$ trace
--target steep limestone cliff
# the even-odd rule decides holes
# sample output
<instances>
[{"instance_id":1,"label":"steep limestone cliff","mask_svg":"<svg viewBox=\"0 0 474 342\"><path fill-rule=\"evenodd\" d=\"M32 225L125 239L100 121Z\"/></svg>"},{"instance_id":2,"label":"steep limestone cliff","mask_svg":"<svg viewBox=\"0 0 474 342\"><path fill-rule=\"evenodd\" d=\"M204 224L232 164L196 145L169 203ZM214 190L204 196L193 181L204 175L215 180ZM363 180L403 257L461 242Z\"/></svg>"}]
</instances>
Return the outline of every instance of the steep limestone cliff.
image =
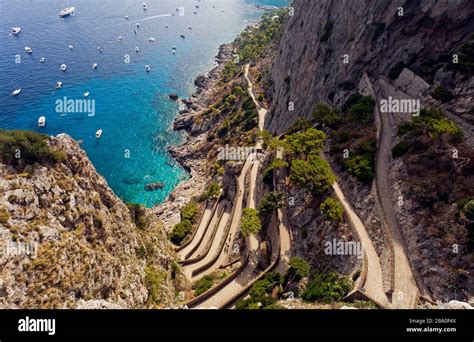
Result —
<instances>
[{"instance_id":1,"label":"steep limestone cliff","mask_svg":"<svg viewBox=\"0 0 474 342\"><path fill-rule=\"evenodd\" d=\"M163 306L169 304L174 298L174 290L170 274L173 267L173 251L159 223L149 214L136 207L132 208L135 212L133 219L131 211L111 190L104 179L98 174L80 146L67 135L47 138L49 149L63 156L59 162L22 165L21 170L7 162L0 163L0 235L1 239L0 270L0 308L126 308Z\"/></svg>"},{"instance_id":2,"label":"steep limestone cliff","mask_svg":"<svg viewBox=\"0 0 474 342\"><path fill-rule=\"evenodd\" d=\"M285 29L270 75L271 87L268 94L273 100L266 124L267 129L278 134L284 132L297 117L310 117L317 102L341 104L350 92L357 86L365 71L378 77L382 75L387 76L395 66L407 65L413 70L434 75L437 70L430 70L442 56L453 54L474 30L474 21L472 17L474 10L474 2L469 0L449 1L422 0L418 1L398 0L385 0L381 1L369 0L326 0L320 1L294 0L294 15L286 18ZM294 103L294 111L288 111L289 101ZM403 8L403 16L399 16L399 8Z\"/></svg>"}]
</instances>

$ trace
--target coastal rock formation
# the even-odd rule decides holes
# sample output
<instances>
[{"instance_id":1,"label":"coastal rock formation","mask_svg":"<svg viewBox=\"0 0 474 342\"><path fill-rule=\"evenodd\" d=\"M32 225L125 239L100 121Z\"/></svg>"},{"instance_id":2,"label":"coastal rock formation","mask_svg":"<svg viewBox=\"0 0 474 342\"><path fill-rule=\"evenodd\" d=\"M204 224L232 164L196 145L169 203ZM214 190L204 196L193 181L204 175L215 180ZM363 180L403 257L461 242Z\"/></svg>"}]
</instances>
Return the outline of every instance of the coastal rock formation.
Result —
<instances>
[{"instance_id":1,"label":"coastal rock formation","mask_svg":"<svg viewBox=\"0 0 474 342\"><path fill-rule=\"evenodd\" d=\"M65 160L50 165L30 164L21 172L10 165L0 163L1 178L0 183L0 234L3 244L0 259L0 308L95 308L99 306L105 308L126 308L168 305L174 298L174 288L171 282L170 272L173 262L173 251L159 223L148 214L141 218L132 218L129 208L115 195L95 169L80 146L67 135L48 138L49 149L64 154Z\"/></svg>"}]
</instances>

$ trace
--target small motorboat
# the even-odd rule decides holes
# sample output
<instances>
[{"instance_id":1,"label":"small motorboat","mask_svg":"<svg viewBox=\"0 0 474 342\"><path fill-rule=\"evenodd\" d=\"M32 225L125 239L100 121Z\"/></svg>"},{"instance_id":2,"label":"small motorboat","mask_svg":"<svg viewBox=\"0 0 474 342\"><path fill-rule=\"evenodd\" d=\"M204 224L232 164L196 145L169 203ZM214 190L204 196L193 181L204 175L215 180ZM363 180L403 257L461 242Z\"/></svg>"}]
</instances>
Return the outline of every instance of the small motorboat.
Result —
<instances>
[{"instance_id":1,"label":"small motorboat","mask_svg":"<svg viewBox=\"0 0 474 342\"><path fill-rule=\"evenodd\" d=\"M179 36L184 39L186 37L184 36L186 35L182 34Z\"/></svg>"},{"instance_id":2,"label":"small motorboat","mask_svg":"<svg viewBox=\"0 0 474 342\"><path fill-rule=\"evenodd\" d=\"M136 27L139 28L140 28L140 24L138 23L136 23Z\"/></svg>"},{"instance_id":3,"label":"small motorboat","mask_svg":"<svg viewBox=\"0 0 474 342\"><path fill-rule=\"evenodd\" d=\"M93 70L97 69L98 65L99 64L95 63L92 65L92 69L95 69Z\"/></svg>"},{"instance_id":4,"label":"small motorboat","mask_svg":"<svg viewBox=\"0 0 474 342\"><path fill-rule=\"evenodd\" d=\"M45 62L45 58L43 57L41 57L39 61L41 62L39 63L44 63Z\"/></svg>"},{"instance_id":5,"label":"small motorboat","mask_svg":"<svg viewBox=\"0 0 474 342\"><path fill-rule=\"evenodd\" d=\"M118 36L117 39L120 43L123 39L122 36Z\"/></svg>"},{"instance_id":6,"label":"small motorboat","mask_svg":"<svg viewBox=\"0 0 474 342\"><path fill-rule=\"evenodd\" d=\"M145 71L147 72L151 72L149 71L151 70L149 65L146 65L145 67Z\"/></svg>"},{"instance_id":7,"label":"small motorboat","mask_svg":"<svg viewBox=\"0 0 474 342\"><path fill-rule=\"evenodd\" d=\"M192 30L192 26L188 26L188 29L191 30Z\"/></svg>"},{"instance_id":8,"label":"small motorboat","mask_svg":"<svg viewBox=\"0 0 474 342\"><path fill-rule=\"evenodd\" d=\"M124 17L126 18L124 19L129 20L129 17L127 16Z\"/></svg>"},{"instance_id":9,"label":"small motorboat","mask_svg":"<svg viewBox=\"0 0 474 342\"><path fill-rule=\"evenodd\" d=\"M20 33L21 31L21 27L12 27L11 30L11 34L16 35Z\"/></svg>"},{"instance_id":10,"label":"small motorboat","mask_svg":"<svg viewBox=\"0 0 474 342\"><path fill-rule=\"evenodd\" d=\"M149 37L149 42L155 42L156 39L153 37Z\"/></svg>"},{"instance_id":11,"label":"small motorboat","mask_svg":"<svg viewBox=\"0 0 474 342\"><path fill-rule=\"evenodd\" d=\"M41 116L40 118L39 116L38 123L38 127L44 127L46 123L46 119L45 116Z\"/></svg>"},{"instance_id":12,"label":"small motorboat","mask_svg":"<svg viewBox=\"0 0 474 342\"><path fill-rule=\"evenodd\" d=\"M55 86L57 90L58 89L61 89L63 84L61 81L58 81Z\"/></svg>"},{"instance_id":13,"label":"small motorboat","mask_svg":"<svg viewBox=\"0 0 474 342\"><path fill-rule=\"evenodd\" d=\"M96 139L100 139L102 135L103 132L102 129L100 129L96 132L95 137L96 135Z\"/></svg>"},{"instance_id":14,"label":"small motorboat","mask_svg":"<svg viewBox=\"0 0 474 342\"><path fill-rule=\"evenodd\" d=\"M19 89L15 89L11 94L12 96L16 96L20 94L21 92L21 88L17 88Z\"/></svg>"},{"instance_id":15,"label":"small motorboat","mask_svg":"<svg viewBox=\"0 0 474 342\"><path fill-rule=\"evenodd\" d=\"M141 50L137 47L135 47L135 52L139 53L138 52Z\"/></svg>"},{"instance_id":16,"label":"small motorboat","mask_svg":"<svg viewBox=\"0 0 474 342\"><path fill-rule=\"evenodd\" d=\"M172 50L172 53L175 54L176 54L176 50Z\"/></svg>"},{"instance_id":17,"label":"small motorboat","mask_svg":"<svg viewBox=\"0 0 474 342\"><path fill-rule=\"evenodd\" d=\"M85 97L83 98L88 98L88 97L90 94L90 92L86 91L88 92L84 92L83 96Z\"/></svg>"},{"instance_id":18,"label":"small motorboat","mask_svg":"<svg viewBox=\"0 0 474 342\"><path fill-rule=\"evenodd\" d=\"M75 7L68 7L64 9L59 13L59 17L62 18L76 14L75 13Z\"/></svg>"},{"instance_id":19,"label":"small motorboat","mask_svg":"<svg viewBox=\"0 0 474 342\"><path fill-rule=\"evenodd\" d=\"M74 46L72 45L70 45L68 46L70 50L74 50Z\"/></svg>"},{"instance_id":20,"label":"small motorboat","mask_svg":"<svg viewBox=\"0 0 474 342\"><path fill-rule=\"evenodd\" d=\"M28 47L26 47L23 49L27 52L25 53L32 54L33 51L32 48Z\"/></svg>"},{"instance_id":21,"label":"small motorboat","mask_svg":"<svg viewBox=\"0 0 474 342\"><path fill-rule=\"evenodd\" d=\"M67 65L66 64L62 64L60 67L60 70L64 72L67 70Z\"/></svg>"},{"instance_id":22,"label":"small motorboat","mask_svg":"<svg viewBox=\"0 0 474 342\"><path fill-rule=\"evenodd\" d=\"M147 11L145 10L147 10L147 5L148 4L144 3L142 5L143 10Z\"/></svg>"},{"instance_id":23,"label":"small motorboat","mask_svg":"<svg viewBox=\"0 0 474 342\"><path fill-rule=\"evenodd\" d=\"M174 46L173 45L172 50L176 50L177 48L178 47Z\"/></svg>"},{"instance_id":24,"label":"small motorboat","mask_svg":"<svg viewBox=\"0 0 474 342\"><path fill-rule=\"evenodd\" d=\"M137 33L137 32L134 28L133 32L135 36Z\"/></svg>"},{"instance_id":25,"label":"small motorboat","mask_svg":"<svg viewBox=\"0 0 474 342\"><path fill-rule=\"evenodd\" d=\"M170 27L166 24L165 27L166 28Z\"/></svg>"},{"instance_id":26,"label":"small motorboat","mask_svg":"<svg viewBox=\"0 0 474 342\"><path fill-rule=\"evenodd\" d=\"M98 51L102 53L103 51L102 47L99 46L98 49Z\"/></svg>"}]
</instances>

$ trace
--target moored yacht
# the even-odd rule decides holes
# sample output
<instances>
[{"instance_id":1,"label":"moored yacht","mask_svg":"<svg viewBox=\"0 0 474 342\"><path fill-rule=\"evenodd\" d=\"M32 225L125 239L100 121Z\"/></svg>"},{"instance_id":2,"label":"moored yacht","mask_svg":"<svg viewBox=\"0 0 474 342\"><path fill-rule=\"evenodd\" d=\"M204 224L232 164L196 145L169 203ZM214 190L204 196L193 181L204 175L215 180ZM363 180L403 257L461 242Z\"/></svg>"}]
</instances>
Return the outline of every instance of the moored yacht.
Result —
<instances>
[{"instance_id":1,"label":"moored yacht","mask_svg":"<svg viewBox=\"0 0 474 342\"><path fill-rule=\"evenodd\" d=\"M45 116L41 116L40 118L39 116L38 123L38 127L44 127L46 122L46 120Z\"/></svg>"},{"instance_id":2,"label":"moored yacht","mask_svg":"<svg viewBox=\"0 0 474 342\"><path fill-rule=\"evenodd\" d=\"M146 65L145 68L146 72L150 72L150 68L149 65Z\"/></svg>"},{"instance_id":3,"label":"moored yacht","mask_svg":"<svg viewBox=\"0 0 474 342\"><path fill-rule=\"evenodd\" d=\"M21 92L21 88L17 88L19 89L15 89L11 94L12 96L16 96L20 94Z\"/></svg>"},{"instance_id":4,"label":"moored yacht","mask_svg":"<svg viewBox=\"0 0 474 342\"><path fill-rule=\"evenodd\" d=\"M85 91L87 92L84 92L83 96L85 97L83 98L87 98L89 96L90 92L89 91Z\"/></svg>"},{"instance_id":5,"label":"moored yacht","mask_svg":"<svg viewBox=\"0 0 474 342\"><path fill-rule=\"evenodd\" d=\"M97 69L98 65L99 64L95 63L92 65L92 69Z\"/></svg>"},{"instance_id":6,"label":"moored yacht","mask_svg":"<svg viewBox=\"0 0 474 342\"><path fill-rule=\"evenodd\" d=\"M102 47L99 46L98 49L98 51L102 53L103 51Z\"/></svg>"},{"instance_id":7,"label":"moored yacht","mask_svg":"<svg viewBox=\"0 0 474 342\"><path fill-rule=\"evenodd\" d=\"M135 47L135 52L139 53L138 52L141 50L137 47Z\"/></svg>"},{"instance_id":8,"label":"moored yacht","mask_svg":"<svg viewBox=\"0 0 474 342\"><path fill-rule=\"evenodd\" d=\"M149 37L149 42L155 42L156 39L153 37Z\"/></svg>"},{"instance_id":9,"label":"moored yacht","mask_svg":"<svg viewBox=\"0 0 474 342\"><path fill-rule=\"evenodd\" d=\"M23 49L27 52L25 53L32 54L33 51L32 48L28 47L26 47Z\"/></svg>"},{"instance_id":10,"label":"moored yacht","mask_svg":"<svg viewBox=\"0 0 474 342\"><path fill-rule=\"evenodd\" d=\"M16 35L20 33L21 31L21 27L12 27L11 30L11 34Z\"/></svg>"},{"instance_id":11,"label":"moored yacht","mask_svg":"<svg viewBox=\"0 0 474 342\"><path fill-rule=\"evenodd\" d=\"M69 48L70 50L74 50L74 46L73 45L69 45Z\"/></svg>"},{"instance_id":12,"label":"moored yacht","mask_svg":"<svg viewBox=\"0 0 474 342\"><path fill-rule=\"evenodd\" d=\"M58 81L55 86L57 90L58 89L61 89L63 84L61 81Z\"/></svg>"},{"instance_id":13,"label":"moored yacht","mask_svg":"<svg viewBox=\"0 0 474 342\"><path fill-rule=\"evenodd\" d=\"M67 65L66 64L62 64L60 67L60 70L64 72L67 70Z\"/></svg>"},{"instance_id":14,"label":"moored yacht","mask_svg":"<svg viewBox=\"0 0 474 342\"><path fill-rule=\"evenodd\" d=\"M123 40L122 36L118 36L117 39L117 41L121 42Z\"/></svg>"},{"instance_id":15,"label":"moored yacht","mask_svg":"<svg viewBox=\"0 0 474 342\"><path fill-rule=\"evenodd\" d=\"M102 133L103 133L102 129L99 129L96 133L96 139L102 138L101 137Z\"/></svg>"},{"instance_id":16,"label":"moored yacht","mask_svg":"<svg viewBox=\"0 0 474 342\"><path fill-rule=\"evenodd\" d=\"M147 10L147 5L148 4L144 3L142 5L143 10L147 11L145 10Z\"/></svg>"},{"instance_id":17,"label":"moored yacht","mask_svg":"<svg viewBox=\"0 0 474 342\"><path fill-rule=\"evenodd\" d=\"M45 62L45 58L43 57L41 57L39 61L41 62L39 63L44 63Z\"/></svg>"},{"instance_id":18,"label":"moored yacht","mask_svg":"<svg viewBox=\"0 0 474 342\"><path fill-rule=\"evenodd\" d=\"M59 17L63 18L74 14L75 12L75 7L71 7L73 6L65 8L59 13Z\"/></svg>"}]
</instances>

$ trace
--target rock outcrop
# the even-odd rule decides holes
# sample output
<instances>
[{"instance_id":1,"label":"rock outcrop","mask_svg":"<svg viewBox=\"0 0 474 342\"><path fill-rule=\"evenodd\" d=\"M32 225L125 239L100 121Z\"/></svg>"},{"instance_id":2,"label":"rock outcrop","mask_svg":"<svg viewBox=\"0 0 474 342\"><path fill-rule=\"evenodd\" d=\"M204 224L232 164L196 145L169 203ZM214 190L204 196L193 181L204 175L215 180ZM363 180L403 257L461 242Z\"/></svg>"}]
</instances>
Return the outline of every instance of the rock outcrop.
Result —
<instances>
[{"instance_id":1,"label":"rock outcrop","mask_svg":"<svg viewBox=\"0 0 474 342\"><path fill-rule=\"evenodd\" d=\"M1 249L0 262L0 308L84 308L88 307L123 308L165 306L174 300L174 289L170 275L173 262L173 250L160 224L148 213L146 218L147 226L137 225L128 208L111 190L104 179L97 172L80 146L67 135L48 138L49 148L64 153L66 160L49 165L29 165L22 173L9 165L0 163L0 206L2 213L0 224Z\"/></svg>"}]
</instances>

